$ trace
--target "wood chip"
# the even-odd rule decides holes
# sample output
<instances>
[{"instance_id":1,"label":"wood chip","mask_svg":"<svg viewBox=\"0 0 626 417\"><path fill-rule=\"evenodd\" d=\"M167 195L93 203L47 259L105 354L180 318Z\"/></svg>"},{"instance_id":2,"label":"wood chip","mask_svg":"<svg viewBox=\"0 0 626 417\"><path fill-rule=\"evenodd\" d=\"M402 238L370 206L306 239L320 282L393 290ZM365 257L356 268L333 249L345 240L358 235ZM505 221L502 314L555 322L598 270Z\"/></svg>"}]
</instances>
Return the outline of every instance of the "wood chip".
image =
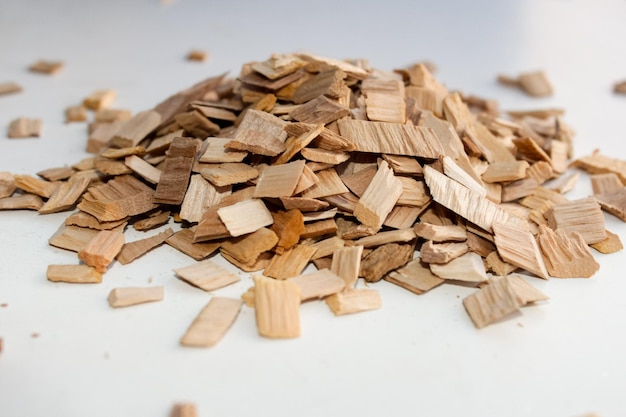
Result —
<instances>
[{"instance_id":1,"label":"wood chip","mask_svg":"<svg viewBox=\"0 0 626 417\"><path fill-rule=\"evenodd\" d=\"M197 417L198 413L195 404L191 403L179 403L175 404L170 414L170 417ZM165 1L170 1L168 0L162 0L162 4Z\"/></svg>"},{"instance_id":2,"label":"wood chip","mask_svg":"<svg viewBox=\"0 0 626 417\"><path fill-rule=\"evenodd\" d=\"M482 259L479 255L472 252L467 253L445 264L429 264L432 273L441 278L445 279L472 282L480 283L488 280L483 264Z\"/></svg>"},{"instance_id":3,"label":"wood chip","mask_svg":"<svg viewBox=\"0 0 626 417\"><path fill-rule=\"evenodd\" d=\"M620 191L624 186L617 175L613 173L607 173L605 174L601 174L591 175L590 178L593 191L594 194L612 193Z\"/></svg>"},{"instance_id":4,"label":"wood chip","mask_svg":"<svg viewBox=\"0 0 626 417\"><path fill-rule=\"evenodd\" d=\"M523 280L521 277L513 275L496 280L492 280L489 285L485 286L475 293L470 295L463 300L463 304L475 326L480 329L501 319L513 313L526 304L531 301L524 297L524 287L520 291L519 287L523 285L514 280ZM538 294L538 289L533 291ZM525 281L525 286L529 286ZM541 298L548 298L544 296Z\"/></svg>"},{"instance_id":5,"label":"wood chip","mask_svg":"<svg viewBox=\"0 0 626 417\"><path fill-rule=\"evenodd\" d=\"M29 71L44 74L51 75L55 74L61 70L63 66L63 62L59 61L41 60L36 61L36 62L29 66Z\"/></svg>"},{"instance_id":6,"label":"wood chip","mask_svg":"<svg viewBox=\"0 0 626 417\"><path fill-rule=\"evenodd\" d=\"M251 264L255 262L263 252L269 251L277 244L279 240L277 236L273 231L266 228L261 228L252 233L225 241L221 245L222 254L226 253L231 257L244 264Z\"/></svg>"},{"instance_id":7,"label":"wood chip","mask_svg":"<svg viewBox=\"0 0 626 417\"><path fill-rule=\"evenodd\" d=\"M334 168L321 170L315 174L317 181L314 185L302 192L301 197L308 198L314 199L332 196L342 194L349 192L348 188L344 184ZM307 170L305 169L303 173Z\"/></svg>"},{"instance_id":8,"label":"wood chip","mask_svg":"<svg viewBox=\"0 0 626 417\"><path fill-rule=\"evenodd\" d=\"M150 237L131 242L125 243L120 252L117 256L117 260L124 265L129 263L140 257L164 243L166 240L174 234L173 229L169 228L164 231Z\"/></svg>"},{"instance_id":9,"label":"wood chip","mask_svg":"<svg viewBox=\"0 0 626 417\"><path fill-rule=\"evenodd\" d=\"M422 263L420 259L415 259L394 271L392 271L384 277L385 280L408 290L416 294L420 295L427 292L445 282L445 280L434 275L426 264Z\"/></svg>"},{"instance_id":10,"label":"wood chip","mask_svg":"<svg viewBox=\"0 0 626 417\"><path fill-rule=\"evenodd\" d=\"M221 266L209 260L205 260L185 267L174 269L174 271L178 277L192 285L197 287L205 291L212 291L232 284L236 282L240 281L240 277Z\"/></svg>"},{"instance_id":11,"label":"wood chip","mask_svg":"<svg viewBox=\"0 0 626 417\"><path fill-rule=\"evenodd\" d=\"M217 187L225 187L231 185L242 183L255 179L259 174L258 170L244 163L224 163L222 164L211 164L208 166L201 169L200 174ZM297 177L295 181L297 182Z\"/></svg>"},{"instance_id":12,"label":"wood chip","mask_svg":"<svg viewBox=\"0 0 626 417\"><path fill-rule=\"evenodd\" d=\"M382 245L378 247L364 257L360 266L359 276L362 276L367 282L376 282L382 279L388 273L393 270L403 266L413 259L414 249L414 244L407 244L389 243L391 244Z\"/></svg>"},{"instance_id":13,"label":"wood chip","mask_svg":"<svg viewBox=\"0 0 626 417\"><path fill-rule=\"evenodd\" d=\"M427 241L420 247L420 255L422 262L430 264L445 264L463 255L469 251L469 246L464 242L433 243L432 241Z\"/></svg>"},{"instance_id":14,"label":"wood chip","mask_svg":"<svg viewBox=\"0 0 626 417\"><path fill-rule=\"evenodd\" d=\"M232 325L240 312L242 304L242 300L222 297L213 297L205 307L200 312L191 324L186 332L181 339L180 344L184 346L195 347L211 347L218 343Z\"/></svg>"},{"instance_id":15,"label":"wood chip","mask_svg":"<svg viewBox=\"0 0 626 417\"><path fill-rule=\"evenodd\" d=\"M218 209L217 214L228 230L231 236L235 237L254 232L263 227L271 225L274 222L270 212L261 199L251 199Z\"/></svg>"},{"instance_id":16,"label":"wood chip","mask_svg":"<svg viewBox=\"0 0 626 417\"><path fill-rule=\"evenodd\" d=\"M334 314L338 316L379 309L382 305L382 300L378 291L371 289L352 289L352 290L336 293L326 298L326 303Z\"/></svg>"},{"instance_id":17,"label":"wood chip","mask_svg":"<svg viewBox=\"0 0 626 417\"><path fill-rule=\"evenodd\" d=\"M154 286L152 287L120 287L112 289L108 297L109 306L115 308L125 307L150 302L161 301L164 296L164 286Z\"/></svg>"},{"instance_id":18,"label":"wood chip","mask_svg":"<svg viewBox=\"0 0 626 417\"><path fill-rule=\"evenodd\" d=\"M246 152L232 150L225 147L227 143L231 142L231 139L225 138L207 138L206 140L207 146L199 161L205 163L215 163L242 162L248 153Z\"/></svg>"},{"instance_id":19,"label":"wood chip","mask_svg":"<svg viewBox=\"0 0 626 417\"><path fill-rule=\"evenodd\" d=\"M416 235L424 239L436 242L443 242L447 241L460 242L467 240L467 232L463 227L455 225L436 225L423 222L421 222L415 225L414 230Z\"/></svg>"},{"instance_id":20,"label":"wood chip","mask_svg":"<svg viewBox=\"0 0 626 417\"><path fill-rule=\"evenodd\" d=\"M343 290L345 286L345 281L340 277L328 269L322 269L315 272L301 275L291 278L288 281L295 283L300 287L300 291L301 301L305 301L313 299L321 299Z\"/></svg>"},{"instance_id":21,"label":"wood chip","mask_svg":"<svg viewBox=\"0 0 626 417\"><path fill-rule=\"evenodd\" d=\"M191 172L197 151L197 142L188 138L175 138L170 147L164 163L159 182L154 195L154 202L174 205L181 204L184 198L187 187L190 180Z\"/></svg>"},{"instance_id":22,"label":"wood chip","mask_svg":"<svg viewBox=\"0 0 626 417\"><path fill-rule=\"evenodd\" d=\"M82 227L61 225L57 231L50 238L48 242L51 246L53 246L72 251L77 252L81 250L98 234L98 230L91 229Z\"/></svg>"},{"instance_id":23,"label":"wood chip","mask_svg":"<svg viewBox=\"0 0 626 417\"><path fill-rule=\"evenodd\" d=\"M626 221L626 187L622 187L619 191L599 194L595 194L594 196L598 203L599 203L603 210L617 217L623 221Z\"/></svg>"},{"instance_id":24,"label":"wood chip","mask_svg":"<svg viewBox=\"0 0 626 417\"><path fill-rule=\"evenodd\" d=\"M83 122L87 120L87 109L81 105L71 106L65 109L65 123L76 122Z\"/></svg>"},{"instance_id":25,"label":"wood chip","mask_svg":"<svg viewBox=\"0 0 626 417\"><path fill-rule=\"evenodd\" d=\"M550 276L561 278L574 278L578 277L587 278L591 277L598 270L600 266L595 260L589 248L579 233L573 232L568 235L561 229L553 230L545 226L540 226L540 232L537 238L547 270Z\"/></svg>"},{"instance_id":26,"label":"wood chip","mask_svg":"<svg viewBox=\"0 0 626 417\"><path fill-rule=\"evenodd\" d=\"M112 262L123 247L125 238L123 232L103 230L97 233L78 253L78 258L90 266L95 268L99 272L105 272L110 263Z\"/></svg>"},{"instance_id":27,"label":"wood chip","mask_svg":"<svg viewBox=\"0 0 626 417\"><path fill-rule=\"evenodd\" d=\"M184 229L175 233L165 241L166 243L174 248L198 261L206 258L220 248L220 242L198 243L194 243L194 231L190 229Z\"/></svg>"},{"instance_id":28,"label":"wood chip","mask_svg":"<svg viewBox=\"0 0 626 417\"><path fill-rule=\"evenodd\" d=\"M79 283L101 283L102 279L102 273L98 271L94 268L87 265L49 265L47 268L47 280L54 282Z\"/></svg>"},{"instance_id":29,"label":"wood chip","mask_svg":"<svg viewBox=\"0 0 626 417\"><path fill-rule=\"evenodd\" d=\"M170 211L165 211L157 210L146 217L133 223L133 228L138 231L147 231L161 226L168 223L170 216Z\"/></svg>"},{"instance_id":30,"label":"wood chip","mask_svg":"<svg viewBox=\"0 0 626 417\"><path fill-rule=\"evenodd\" d=\"M553 95L553 88L546 75L543 71L535 71L520 74L517 79L502 75L498 77L498 80L501 84L519 88L531 97L545 97Z\"/></svg>"},{"instance_id":31,"label":"wood chip","mask_svg":"<svg viewBox=\"0 0 626 417\"><path fill-rule=\"evenodd\" d=\"M74 176L67 181L62 183L43 206L39 210L40 214L45 214L68 210L75 206L78 200L83 194L89 185L90 183L90 179L83 176Z\"/></svg>"},{"instance_id":32,"label":"wood chip","mask_svg":"<svg viewBox=\"0 0 626 417\"><path fill-rule=\"evenodd\" d=\"M483 181L491 183L513 181L522 179L526 177L526 171L530 165L526 161L522 161L502 162L498 162L490 164L486 172L482 176Z\"/></svg>"},{"instance_id":33,"label":"wood chip","mask_svg":"<svg viewBox=\"0 0 626 417\"><path fill-rule=\"evenodd\" d=\"M616 158L612 158L601 154L595 151L592 155L580 158L574 161L570 165L571 167L575 167L583 170L591 174L597 174L614 173L619 177L622 183L626 185L626 161L623 161Z\"/></svg>"},{"instance_id":34,"label":"wood chip","mask_svg":"<svg viewBox=\"0 0 626 417\"><path fill-rule=\"evenodd\" d=\"M292 196L296 189L300 177L303 171L305 162L301 160L279 165L266 167L260 175L256 186L254 196L255 198L268 197L288 197Z\"/></svg>"},{"instance_id":35,"label":"wood chip","mask_svg":"<svg viewBox=\"0 0 626 417\"><path fill-rule=\"evenodd\" d=\"M310 124L319 124L326 125L332 122L347 116L350 114L350 110L342 105L323 96L319 96L298 107L289 113L289 116L295 120Z\"/></svg>"},{"instance_id":36,"label":"wood chip","mask_svg":"<svg viewBox=\"0 0 626 417\"><path fill-rule=\"evenodd\" d=\"M282 281L260 276L254 276L255 288L255 296L254 300L256 319L259 334L264 337L273 338L294 338L300 336L300 319L299 310L301 297L300 290L300 286L289 280Z\"/></svg>"},{"instance_id":37,"label":"wood chip","mask_svg":"<svg viewBox=\"0 0 626 417\"><path fill-rule=\"evenodd\" d=\"M386 217L390 213L403 191L402 182L396 178L386 161L382 161L376 174L358 202L355 207L354 214L360 222L376 230L380 229Z\"/></svg>"},{"instance_id":38,"label":"wood chip","mask_svg":"<svg viewBox=\"0 0 626 417\"><path fill-rule=\"evenodd\" d=\"M606 238L604 217L600 206L594 197L588 197L588 198L557 204L547 213L548 224L553 230L562 229L567 233L578 232L587 244L592 244L600 242Z\"/></svg>"},{"instance_id":39,"label":"wood chip","mask_svg":"<svg viewBox=\"0 0 626 417\"><path fill-rule=\"evenodd\" d=\"M208 58L208 54L204 51L195 49L190 51L187 55L187 60L190 61L205 62Z\"/></svg>"},{"instance_id":40,"label":"wood chip","mask_svg":"<svg viewBox=\"0 0 626 417\"><path fill-rule=\"evenodd\" d=\"M122 122L130 119L133 116L129 110L121 109L101 108L95 112L95 121L101 123L107 123Z\"/></svg>"},{"instance_id":41,"label":"wood chip","mask_svg":"<svg viewBox=\"0 0 626 417\"><path fill-rule=\"evenodd\" d=\"M0 83L0 96L18 93L22 91L22 87L18 84L14 82L4 82Z\"/></svg>"},{"instance_id":42,"label":"wood chip","mask_svg":"<svg viewBox=\"0 0 626 417\"><path fill-rule=\"evenodd\" d=\"M24 117L20 117L11 121L9 125L8 130L7 136L10 138L17 138L40 137L41 133L42 125L42 119L33 119Z\"/></svg>"},{"instance_id":43,"label":"wood chip","mask_svg":"<svg viewBox=\"0 0 626 417\"><path fill-rule=\"evenodd\" d=\"M300 244L288 250L286 250L281 254L274 256L264 271L264 275L274 278L283 280L294 277L302 273L302 272L310 261L317 250L315 247Z\"/></svg>"},{"instance_id":44,"label":"wood chip","mask_svg":"<svg viewBox=\"0 0 626 417\"><path fill-rule=\"evenodd\" d=\"M369 122L357 120L341 119L338 124L341 135L353 143L357 151L363 152L393 154L435 159L444 154L443 149L432 129L415 126L391 123Z\"/></svg>"},{"instance_id":45,"label":"wood chip","mask_svg":"<svg viewBox=\"0 0 626 417\"><path fill-rule=\"evenodd\" d=\"M83 105L88 109L96 111L108 107L115 100L116 94L116 90L98 90L94 92L87 97L83 101Z\"/></svg>"},{"instance_id":46,"label":"wood chip","mask_svg":"<svg viewBox=\"0 0 626 417\"><path fill-rule=\"evenodd\" d=\"M274 116L264 112L256 110L248 110L237 130L235 137L225 145L227 149L232 149L240 151L246 151L260 155L275 156L285 151L286 148L284 143L288 135L284 130L285 122Z\"/></svg>"},{"instance_id":47,"label":"wood chip","mask_svg":"<svg viewBox=\"0 0 626 417\"><path fill-rule=\"evenodd\" d=\"M618 235L606 230L607 238L600 242L589 245L601 253L606 254L617 252L623 249L623 245Z\"/></svg>"},{"instance_id":48,"label":"wood chip","mask_svg":"<svg viewBox=\"0 0 626 417\"><path fill-rule=\"evenodd\" d=\"M0 210L18 210L23 209L30 210L34 210L38 211L43 207L44 203L42 199L39 196L31 194L24 194L22 195L18 195L11 197L0 198Z\"/></svg>"},{"instance_id":49,"label":"wood chip","mask_svg":"<svg viewBox=\"0 0 626 417\"><path fill-rule=\"evenodd\" d=\"M538 245L533 235L529 231L511 224L497 222L494 223L495 243L499 254L503 260L509 263L531 272L541 278L548 279L549 275Z\"/></svg>"}]
</instances>

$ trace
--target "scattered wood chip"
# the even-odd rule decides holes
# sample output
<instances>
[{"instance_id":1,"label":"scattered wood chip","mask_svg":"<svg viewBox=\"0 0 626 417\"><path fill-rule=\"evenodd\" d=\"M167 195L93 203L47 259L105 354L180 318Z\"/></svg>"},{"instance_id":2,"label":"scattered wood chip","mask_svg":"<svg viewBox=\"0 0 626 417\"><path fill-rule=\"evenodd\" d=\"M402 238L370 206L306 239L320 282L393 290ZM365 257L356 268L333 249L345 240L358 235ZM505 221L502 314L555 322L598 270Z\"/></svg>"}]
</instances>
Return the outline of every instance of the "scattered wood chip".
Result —
<instances>
[{"instance_id":1,"label":"scattered wood chip","mask_svg":"<svg viewBox=\"0 0 626 417\"><path fill-rule=\"evenodd\" d=\"M22 87L18 84L14 82L4 82L0 83L0 96L18 93L22 91Z\"/></svg>"},{"instance_id":2,"label":"scattered wood chip","mask_svg":"<svg viewBox=\"0 0 626 417\"><path fill-rule=\"evenodd\" d=\"M55 74L61 70L63 66L63 62L59 61L39 60L34 63L27 68L32 72L44 74L51 75Z\"/></svg>"},{"instance_id":3,"label":"scattered wood chip","mask_svg":"<svg viewBox=\"0 0 626 417\"><path fill-rule=\"evenodd\" d=\"M494 237L496 246L499 254L503 260L509 263L531 272L541 278L548 279L549 275L544 262L536 240L530 232L514 225L497 222L493 225L495 234Z\"/></svg>"},{"instance_id":4,"label":"scattered wood chip","mask_svg":"<svg viewBox=\"0 0 626 417\"><path fill-rule=\"evenodd\" d=\"M405 244L391 243L378 247L364 257L361 263L359 275L369 282L376 282L382 279L390 271L405 265L413 258L414 250L414 244Z\"/></svg>"},{"instance_id":5,"label":"scattered wood chip","mask_svg":"<svg viewBox=\"0 0 626 417\"><path fill-rule=\"evenodd\" d=\"M297 284L300 288L301 301L311 300L312 299L321 299L343 290L345 286L345 281L340 277L328 269L321 269L315 272L301 275L289 279L289 281Z\"/></svg>"},{"instance_id":6,"label":"scattered wood chip","mask_svg":"<svg viewBox=\"0 0 626 417\"><path fill-rule=\"evenodd\" d=\"M20 117L10 122L7 135L10 138L17 138L40 137L41 133L42 125L42 119L35 119Z\"/></svg>"},{"instance_id":7,"label":"scattered wood chip","mask_svg":"<svg viewBox=\"0 0 626 417\"><path fill-rule=\"evenodd\" d=\"M81 250L98 234L98 230L82 227L61 225L60 227L51 237L48 242L51 246L53 246L72 251L77 252Z\"/></svg>"},{"instance_id":8,"label":"scattered wood chip","mask_svg":"<svg viewBox=\"0 0 626 417\"><path fill-rule=\"evenodd\" d=\"M152 287L121 287L112 289L108 297L109 305L114 308L126 307L143 303L153 302L162 300L164 296L164 286L154 286Z\"/></svg>"},{"instance_id":9,"label":"scattered wood chip","mask_svg":"<svg viewBox=\"0 0 626 417\"><path fill-rule=\"evenodd\" d=\"M38 211L42 208L44 204L43 200L39 196L31 194L24 194L11 197L0 198L0 210L19 210L23 209L30 210L34 210Z\"/></svg>"},{"instance_id":10,"label":"scattered wood chip","mask_svg":"<svg viewBox=\"0 0 626 417\"><path fill-rule=\"evenodd\" d=\"M222 297L213 297L205 307L200 312L189 327L187 331L181 339L180 344L184 346L195 347L211 347L218 343L234 322L240 311L242 304L242 300Z\"/></svg>"},{"instance_id":11,"label":"scattered wood chip","mask_svg":"<svg viewBox=\"0 0 626 417\"><path fill-rule=\"evenodd\" d=\"M190 51L187 55L187 60L190 61L205 62L208 58L208 54L204 51L195 49Z\"/></svg>"},{"instance_id":12,"label":"scattered wood chip","mask_svg":"<svg viewBox=\"0 0 626 417\"><path fill-rule=\"evenodd\" d=\"M446 264L455 259L463 255L469 251L469 246L464 242L433 243L433 241L427 241L420 247L420 257L423 262L429 264Z\"/></svg>"},{"instance_id":13,"label":"scattered wood chip","mask_svg":"<svg viewBox=\"0 0 626 417\"><path fill-rule=\"evenodd\" d=\"M416 294L420 295L432 289L445 282L445 279L440 278L432 273L429 267L419 259L414 259L402 267L390 272L384 278L385 280L408 290Z\"/></svg>"},{"instance_id":14,"label":"scattered wood chip","mask_svg":"<svg viewBox=\"0 0 626 417\"><path fill-rule=\"evenodd\" d=\"M95 268L99 272L105 272L108 266L114 259L123 247L125 238L123 232L103 230L98 232L89 242L85 247L78 251L78 258L90 266Z\"/></svg>"},{"instance_id":15,"label":"scattered wood chip","mask_svg":"<svg viewBox=\"0 0 626 417\"><path fill-rule=\"evenodd\" d=\"M205 291L212 291L232 284L236 282L240 281L240 277L221 266L209 260L205 260L182 268L178 268L174 270L177 276L189 283Z\"/></svg>"},{"instance_id":16,"label":"scattered wood chip","mask_svg":"<svg viewBox=\"0 0 626 417\"><path fill-rule=\"evenodd\" d=\"M196 405L192 403L178 403L174 405L172 410L169 417L197 417L198 416ZM172 0L161 0L162 3L166 2L170 2Z\"/></svg>"},{"instance_id":17,"label":"scattered wood chip","mask_svg":"<svg viewBox=\"0 0 626 417\"><path fill-rule=\"evenodd\" d=\"M501 84L520 88L523 91L530 96L535 97L545 97L553 95L553 88L546 75L543 71L533 71L535 72L521 73L517 79L506 76L499 76L498 80Z\"/></svg>"},{"instance_id":18,"label":"scattered wood chip","mask_svg":"<svg viewBox=\"0 0 626 417\"><path fill-rule=\"evenodd\" d=\"M376 230L380 229L386 217L390 213L403 191L402 182L396 178L386 161L382 161L376 174L366 189L355 208L354 214L360 222Z\"/></svg>"},{"instance_id":19,"label":"scattered wood chip","mask_svg":"<svg viewBox=\"0 0 626 417\"><path fill-rule=\"evenodd\" d=\"M175 233L165 241L166 243L174 248L198 261L205 259L220 248L220 242L194 243L194 231L190 229L184 229Z\"/></svg>"},{"instance_id":20,"label":"scattered wood chip","mask_svg":"<svg viewBox=\"0 0 626 417\"><path fill-rule=\"evenodd\" d=\"M47 269L47 280L54 282L81 283L101 283L102 279L102 273L96 270L97 269L87 265L49 265Z\"/></svg>"},{"instance_id":21,"label":"scattered wood chip","mask_svg":"<svg viewBox=\"0 0 626 417\"><path fill-rule=\"evenodd\" d=\"M87 120L87 108L82 105L75 106L71 106L65 109L65 123L76 122L83 122Z\"/></svg>"},{"instance_id":22,"label":"scattered wood chip","mask_svg":"<svg viewBox=\"0 0 626 417\"><path fill-rule=\"evenodd\" d=\"M350 289L352 290L336 293L326 298L326 303L334 314L338 316L379 309L382 305L382 300L378 291L371 289Z\"/></svg>"},{"instance_id":23,"label":"scattered wood chip","mask_svg":"<svg viewBox=\"0 0 626 417\"><path fill-rule=\"evenodd\" d=\"M108 107L115 99L116 95L116 91L108 89L109 90L98 90L94 92L88 96L83 100L83 105L88 109L96 111Z\"/></svg>"},{"instance_id":24,"label":"scattered wood chip","mask_svg":"<svg viewBox=\"0 0 626 417\"><path fill-rule=\"evenodd\" d=\"M460 242L467 240L467 232L463 227L456 225L436 225L423 222L416 224L414 228L415 234L421 238L435 242L443 242L447 241Z\"/></svg>"},{"instance_id":25,"label":"scattered wood chip","mask_svg":"<svg viewBox=\"0 0 626 417\"><path fill-rule=\"evenodd\" d=\"M287 279L299 275L305 268L316 252L317 248L310 246L300 244L288 250L286 250L281 254L275 255L267 266L264 271L264 275L278 279Z\"/></svg>"},{"instance_id":26,"label":"scattered wood chip","mask_svg":"<svg viewBox=\"0 0 626 417\"><path fill-rule=\"evenodd\" d=\"M600 242L589 245L601 253L608 254L612 253L617 252L623 249L623 245L618 235L606 230L607 238Z\"/></svg>"},{"instance_id":27,"label":"scattered wood chip","mask_svg":"<svg viewBox=\"0 0 626 417\"><path fill-rule=\"evenodd\" d=\"M300 319L299 310L301 297L300 286L290 280L277 280L261 276L254 276L255 288L255 296L254 300L256 319L259 334L264 337L273 338L294 338L300 336Z\"/></svg>"},{"instance_id":28,"label":"scattered wood chip","mask_svg":"<svg viewBox=\"0 0 626 417\"><path fill-rule=\"evenodd\" d=\"M469 252L456 258L445 264L429 264L432 273L441 278L445 279L472 282L480 283L488 280L481 257L473 252Z\"/></svg>"},{"instance_id":29,"label":"scattered wood chip","mask_svg":"<svg viewBox=\"0 0 626 417\"><path fill-rule=\"evenodd\" d=\"M580 233L586 243L591 244L603 241L606 237L604 217L600 206L594 197L588 197L588 198L557 204L549 210L546 216L550 227L555 230L562 229L567 233L576 232Z\"/></svg>"},{"instance_id":30,"label":"scattered wood chip","mask_svg":"<svg viewBox=\"0 0 626 417\"><path fill-rule=\"evenodd\" d=\"M548 227L542 225L537 239L544 259L547 270L550 276L561 278L574 278L578 277L587 278L591 277L598 270L600 266L595 260L589 248L579 233L573 232L568 235L563 229L558 229L554 231Z\"/></svg>"},{"instance_id":31,"label":"scattered wood chip","mask_svg":"<svg viewBox=\"0 0 626 417\"><path fill-rule=\"evenodd\" d=\"M140 257L164 243L166 240L174 234L173 229L169 228L167 230L150 237L131 242L125 243L121 250L117 256L117 260L122 264L127 264Z\"/></svg>"}]
</instances>

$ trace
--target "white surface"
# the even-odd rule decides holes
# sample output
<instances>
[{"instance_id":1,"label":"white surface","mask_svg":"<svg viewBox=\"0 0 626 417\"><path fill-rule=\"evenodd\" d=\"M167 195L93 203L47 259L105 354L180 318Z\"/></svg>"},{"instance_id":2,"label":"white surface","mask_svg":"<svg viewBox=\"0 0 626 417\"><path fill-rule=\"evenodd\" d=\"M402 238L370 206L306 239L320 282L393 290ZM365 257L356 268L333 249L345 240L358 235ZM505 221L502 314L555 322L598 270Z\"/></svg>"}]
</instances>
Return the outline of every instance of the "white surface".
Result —
<instances>
[{"instance_id":1,"label":"white surface","mask_svg":"<svg viewBox=\"0 0 626 417\"><path fill-rule=\"evenodd\" d=\"M175 401L189 400L198 404L200 416L318 416L322 415L529 416L576 417L595 410L601 417L624 416L626 284L623 274L626 253L598 257L602 270L590 280L527 279L552 298L546 303L523 309L521 315L477 331L462 308L461 300L474 289L446 284L420 297L385 282L374 285L382 293L383 309L336 319L321 301L302 305L302 338L277 342L257 337L253 311L245 307L228 335L212 350L180 348L178 339L211 296L176 279L171 269L194 262L166 245L129 265L114 265L100 285L51 284L44 277L48 263L75 263L76 254L49 247L46 241L68 214L41 216L27 212L4 212L0 214L1 243L0 296L0 332L5 347L0 356L0 416L166 416ZM9 140L0 133L0 170L33 174L41 169L72 163L84 157L85 124L63 124L63 110L98 88L114 88L119 92L115 107L141 111L199 80L229 70L235 76L243 62L266 59L271 53L305 50L337 58L364 57L385 71L427 58L439 65L438 79L451 88L498 99L504 109L557 106L567 109L566 120L577 130L576 153L581 157L596 148L625 159L626 98L611 94L612 82L626 77L626 56L624 52L626 2L533 1L421 2L312 1L302 5L295 2L178 1L166 6L156 1L0 1L0 81L17 81L26 89L22 94L0 97L0 131L5 133L9 120L22 115L45 119L41 139ZM497 73L515 73L539 68L546 69L557 91L553 98L536 100L494 83ZM105 300L113 286L147 285L151 277L153 285L165 285L165 301L113 311ZM51 77L28 73L25 68L39 58L64 60L62 73ZM183 57L192 48L206 49L212 56L207 64L188 63ZM214 294L237 296L252 284L248 275L242 273L242 282ZM607 215L607 227L626 241L626 225ZM584 197L590 193L588 178L584 176L572 197Z\"/></svg>"}]
</instances>

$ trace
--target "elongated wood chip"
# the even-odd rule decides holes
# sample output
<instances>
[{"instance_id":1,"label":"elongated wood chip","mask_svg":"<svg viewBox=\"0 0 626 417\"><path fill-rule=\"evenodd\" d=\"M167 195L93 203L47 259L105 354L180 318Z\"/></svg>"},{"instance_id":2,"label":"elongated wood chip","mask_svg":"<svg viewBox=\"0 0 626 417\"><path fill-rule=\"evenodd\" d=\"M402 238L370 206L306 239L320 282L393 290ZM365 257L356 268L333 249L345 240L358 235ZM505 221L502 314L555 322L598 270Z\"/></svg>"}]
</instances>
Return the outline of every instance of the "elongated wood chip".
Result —
<instances>
[{"instance_id":1,"label":"elongated wood chip","mask_svg":"<svg viewBox=\"0 0 626 417\"><path fill-rule=\"evenodd\" d=\"M227 269L209 260L205 260L185 267L174 269L175 274L185 281L205 291L212 291L216 289L221 288L239 281L241 278Z\"/></svg>"},{"instance_id":2,"label":"elongated wood chip","mask_svg":"<svg viewBox=\"0 0 626 417\"><path fill-rule=\"evenodd\" d=\"M112 289L108 297L109 306L116 308L151 302L160 301L164 298L164 286L154 286L152 287L121 287Z\"/></svg>"},{"instance_id":3,"label":"elongated wood chip","mask_svg":"<svg viewBox=\"0 0 626 417\"><path fill-rule=\"evenodd\" d=\"M334 314L337 316L348 314L352 314L381 308L382 304L382 300L378 291L371 289L352 289L350 290L336 293L326 298L326 303Z\"/></svg>"},{"instance_id":4,"label":"elongated wood chip","mask_svg":"<svg viewBox=\"0 0 626 417\"><path fill-rule=\"evenodd\" d=\"M270 338L292 338L300 336L300 316L299 312L301 296L300 286L290 280L277 280L261 276L254 276L255 288L255 296L254 300L256 319L259 335Z\"/></svg>"},{"instance_id":5,"label":"elongated wood chip","mask_svg":"<svg viewBox=\"0 0 626 417\"><path fill-rule=\"evenodd\" d=\"M205 307L200 312L181 339L180 344L184 346L197 347L211 347L218 343L234 322L240 311L242 304L242 300L222 297L213 297Z\"/></svg>"},{"instance_id":6,"label":"elongated wood chip","mask_svg":"<svg viewBox=\"0 0 626 417\"><path fill-rule=\"evenodd\" d=\"M49 265L47 269L47 280L54 282L79 283L100 283L102 280L102 273L98 271L94 268L87 265Z\"/></svg>"}]
</instances>

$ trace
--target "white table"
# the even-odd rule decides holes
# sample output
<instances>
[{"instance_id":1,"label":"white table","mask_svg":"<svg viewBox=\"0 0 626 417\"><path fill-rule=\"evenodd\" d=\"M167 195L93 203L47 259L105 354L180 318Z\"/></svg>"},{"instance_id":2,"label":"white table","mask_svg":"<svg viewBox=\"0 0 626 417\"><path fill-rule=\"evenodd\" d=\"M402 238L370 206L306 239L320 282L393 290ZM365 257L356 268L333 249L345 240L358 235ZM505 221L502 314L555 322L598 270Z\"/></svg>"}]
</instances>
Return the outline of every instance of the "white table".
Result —
<instances>
[{"instance_id":1,"label":"white table","mask_svg":"<svg viewBox=\"0 0 626 417\"><path fill-rule=\"evenodd\" d=\"M446 284L421 297L384 282L375 285L384 298L382 310L337 318L319 301L301 306L302 337L291 341L266 340L257 335L253 310L246 307L226 337L213 349L180 348L178 339L211 296L175 278L172 269L193 261L166 245L127 266L113 265L100 285L51 284L44 276L48 263L76 263L76 254L47 246L47 240L68 214L42 216L29 212L1 212L0 304L0 335L5 345L0 357L0 416L166 416L174 402L188 400L197 403L201 416L269 415L274 416L532 416L577 417L593 411L604 417L623 415L626 380L626 280L623 275L626 253L597 257L602 269L591 279L549 280L527 279L552 299L480 331L474 328L460 301L474 289ZM73 163L85 157L86 124L64 124L63 110L99 88L117 89L116 107L139 111L150 108L167 96L202 79L229 70L234 77L244 62L266 59L273 52L309 51L334 58L363 57L385 71L427 58L439 65L438 79L452 89L498 99L503 109L566 108L566 119L576 130L576 155L583 156L598 148L610 155L626 159L626 97L612 94L612 83L626 77L624 2L544 1L418 2L406 1L368 2L360 1L270 2L177 0L167 6L156 1L0 1L0 81L16 81L24 87L22 94L0 97L0 170L24 174ZM515 73L545 68L557 92L549 99L534 99L495 83L497 73ZM111 287L149 284L165 286L165 301L113 311L105 301ZM4 135L9 121L18 116L40 117L45 121L41 139L8 140ZM64 60L65 68L54 77L29 73L25 68L39 58ZM249 275L242 273L242 282L214 293L237 297L252 284ZM183 57L193 48L208 50L211 56L207 63L189 63ZM626 225L606 215L607 227L626 241ZM585 175L569 198L586 197L592 190Z\"/></svg>"}]
</instances>

